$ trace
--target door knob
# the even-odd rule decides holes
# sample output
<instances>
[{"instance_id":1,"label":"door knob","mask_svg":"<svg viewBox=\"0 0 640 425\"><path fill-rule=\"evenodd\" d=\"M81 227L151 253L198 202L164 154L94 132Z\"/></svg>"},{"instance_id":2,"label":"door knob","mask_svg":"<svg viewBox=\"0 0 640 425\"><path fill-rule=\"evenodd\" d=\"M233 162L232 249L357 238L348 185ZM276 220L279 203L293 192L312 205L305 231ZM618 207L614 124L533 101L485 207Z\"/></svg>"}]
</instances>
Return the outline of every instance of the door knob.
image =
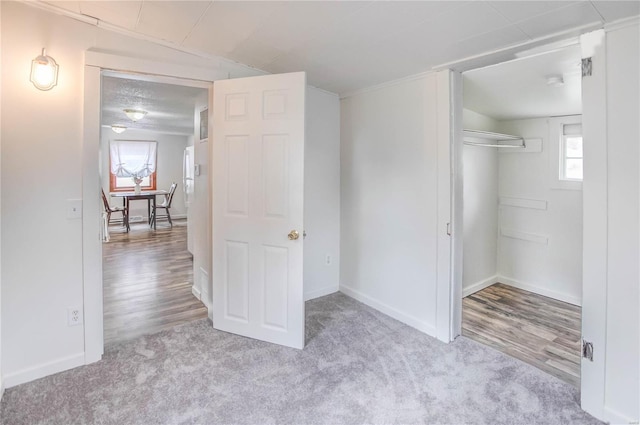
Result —
<instances>
[{"instance_id":1,"label":"door knob","mask_svg":"<svg viewBox=\"0 0 640 425\"><path fill-rule=\"evenodd\" d=\"M288 235L288 239L291 240L297 240L299 237L299 232L296 230L292 230Z\"/></svg>"}]
</instances>

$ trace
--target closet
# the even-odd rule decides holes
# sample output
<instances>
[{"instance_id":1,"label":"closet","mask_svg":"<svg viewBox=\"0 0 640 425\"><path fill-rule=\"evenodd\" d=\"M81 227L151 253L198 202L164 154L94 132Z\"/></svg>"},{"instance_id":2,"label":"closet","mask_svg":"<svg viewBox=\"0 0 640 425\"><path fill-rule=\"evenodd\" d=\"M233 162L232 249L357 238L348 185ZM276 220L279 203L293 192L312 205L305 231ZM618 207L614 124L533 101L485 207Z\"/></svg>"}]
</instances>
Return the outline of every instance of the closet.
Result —
<instances>
[{"instance_id":1,"label":"closet","mask_svg":"<svg viewBox=\"0 0 640 425\"><path fill-rule=\"evenodd\" d=\"M463 154L463 335L507 353L577 386L580 378L580 313L582 278L582 165L580 52L576 45L464 73Z\"/></svg>"}]
</instances>

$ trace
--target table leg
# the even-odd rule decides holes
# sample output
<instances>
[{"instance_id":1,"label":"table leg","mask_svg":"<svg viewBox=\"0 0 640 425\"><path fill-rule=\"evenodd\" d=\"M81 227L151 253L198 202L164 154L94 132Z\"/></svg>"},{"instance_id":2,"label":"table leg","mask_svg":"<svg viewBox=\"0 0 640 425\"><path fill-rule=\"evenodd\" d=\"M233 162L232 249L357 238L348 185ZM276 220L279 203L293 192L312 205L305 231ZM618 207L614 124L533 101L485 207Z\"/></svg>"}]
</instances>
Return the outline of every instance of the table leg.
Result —
<instances>
[{"instance_id":1,"label":"table leg","mask_svg":"<svg viewBox=\"0 0 640 425\"><path fill-rule=\"evenodd\" d=\"M156 197L154 196L152 201L153 203L154 218L153 219L153 227L155 231L156 229Z\"/></svg>"},{"instance_id":2,"label":"table leg","mask_svg":"<svg viewBox=\"0 0 640 425\"><path fill-rule=\"evenodd\" d=\"M125 214L126 230L128 233L130 230L129 218L130 208L130 201L128 197L124 197L123 199L125 206L124 205L125 210Z\"/></svg>"},{"instance_id":3,"label":"table leg","mask_svg":"<svg viewBox=\"0 0 640 425\"><path fill-rule=\"evenodd\" d=\"M149 224L151 224L151 199L149 198L147 199L148 207L148 216Z\"/></svg>"}]
</instances>

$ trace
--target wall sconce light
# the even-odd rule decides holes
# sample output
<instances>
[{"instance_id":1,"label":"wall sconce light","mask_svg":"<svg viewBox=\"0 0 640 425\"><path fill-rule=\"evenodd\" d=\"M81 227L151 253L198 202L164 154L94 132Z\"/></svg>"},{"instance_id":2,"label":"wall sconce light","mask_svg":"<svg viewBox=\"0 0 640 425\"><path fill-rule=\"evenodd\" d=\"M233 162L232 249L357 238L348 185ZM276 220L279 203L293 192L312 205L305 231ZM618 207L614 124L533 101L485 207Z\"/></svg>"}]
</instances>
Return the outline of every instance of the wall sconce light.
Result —
<instances>
[{"instance_id":1,"label":"wall sconce light","mask_svg":"<svg viewBox=\"0 0 640 425\"><path fill-rule=\"evenodd\" d=\"M123 111L131 121L135 122L145 117L147 113L147 111L140 110L134 109L124 109Z\"/></svg>"},{"instance_id":2,"label":"wall sconce light","mask_svg":"<svg viewBox=\"0 0 640 425\"><path fill-rule=\"evenodd\" d=\"M120 134L127 130L127 127L123 125L112 125L111 128L115 133Z\"/></svg>"},{"instance_id":3,"label":"wall sconce light","mask_svg":"<svg viewBox=\"0 0 640 425\"><path fill-rule=\"evenodd\" d=\"M44 48L42 50L42 54L36 57L32 62L30 80L34 85L34 86L40 90L46 91L51 89L57 85L58 77L58 65L53 58L47 55Z\"/></svg>"}]
</instances>

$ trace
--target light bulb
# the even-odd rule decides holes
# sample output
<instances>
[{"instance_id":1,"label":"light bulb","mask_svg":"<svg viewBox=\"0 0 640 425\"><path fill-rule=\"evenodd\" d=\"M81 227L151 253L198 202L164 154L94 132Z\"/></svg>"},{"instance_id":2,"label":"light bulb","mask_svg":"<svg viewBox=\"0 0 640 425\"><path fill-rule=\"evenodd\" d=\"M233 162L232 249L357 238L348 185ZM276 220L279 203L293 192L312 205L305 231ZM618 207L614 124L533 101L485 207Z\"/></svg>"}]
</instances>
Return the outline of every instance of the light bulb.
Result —
<instances>
[{"instance_id":1,"label":"light bulb","mask_svg":"<svg viewBox=\"0 0 640 425\"><path fill-rule=\"evenodd\" d=\"M58 73L58 66L54 59L46 55L44 47L42 50L42 54L36 57L32 62L30 80L34 85L37 88L44 91L49 90L57 85Z\"/></svg>"}]
</instances>

